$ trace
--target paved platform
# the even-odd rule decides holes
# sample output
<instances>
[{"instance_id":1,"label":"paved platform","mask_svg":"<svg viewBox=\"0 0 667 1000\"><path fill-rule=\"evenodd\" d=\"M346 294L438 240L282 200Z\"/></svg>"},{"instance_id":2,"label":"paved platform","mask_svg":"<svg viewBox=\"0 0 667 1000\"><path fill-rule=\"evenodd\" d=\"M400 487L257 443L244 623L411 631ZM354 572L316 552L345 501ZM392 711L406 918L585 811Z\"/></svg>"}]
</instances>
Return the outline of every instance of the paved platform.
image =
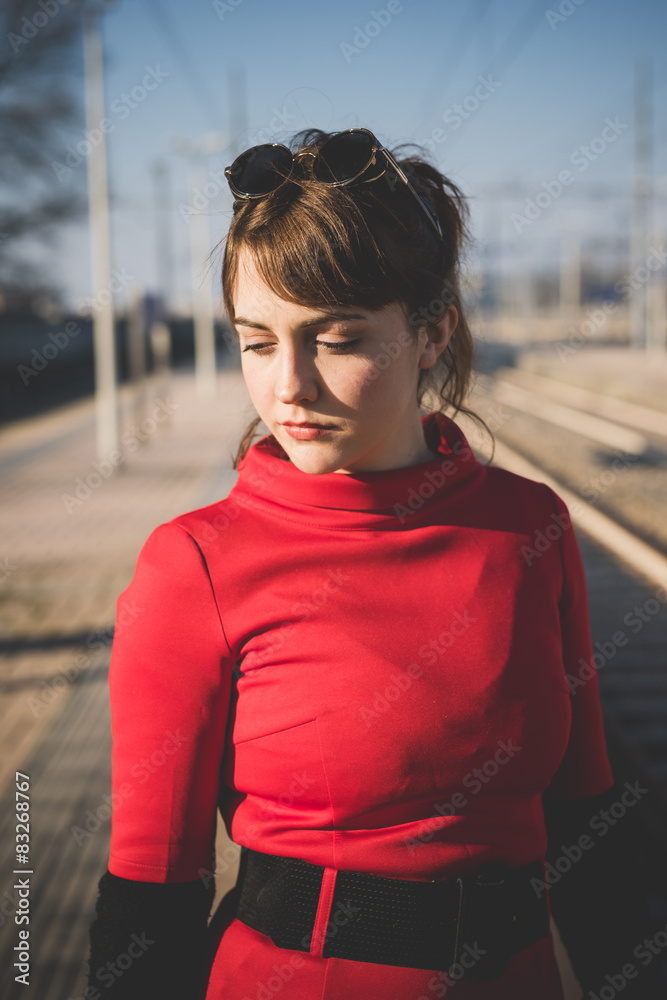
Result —
<instances>
[{"instance_id":1,"label":"paved platform","mask_svg":"<svg viewBox=\"0 0 667 1000\"><path fill-rule=\"evenodd\" d=\"M94 405L90 398L9 426L0 436L0 613L0 846L0 996L56 1000L83 996L88 928L93 917L97 881L107 866L110 826L104 796L110 792L110 738L107 675L116 598L130 581L141 545L156 525L226 495L237 477L231 462L242 433L255 414L238 367L219 370L217 398L203 401L196 397L192 373L174 372L169 385L153 384L144 414L135 412L132 387L121 389L122 433L129 433L125 465L105 477L96 472ZM31 831L31 939L34 945L30 986L14 983L13 948L19 939L13 919L14 897L14 775L17 770L30 776L33 821ZM232 866L218 878L218 898L236 879ZM220 852L230 845L223 827L218 838ZM90 837L76 832L91 826Z\"/></svg>"},{"instance_id":2,"label":"paved platform","mask_svg":"<svg viewBox=\"0 0 667 1000\"><path fill-rule=\"evenodd\" d=\"M139 549L155 525L226 495L237 477L230 464L243 430L254 414L239 368L234 367L218 372L218 396L213 400L198 400L191 372L174 372L170 385L151 384L147 415L135 412L133 388L125 386L121 393L123 428L137 444L123 467L107 477L95 473L94 401L86 399L48 414L10 425L0 435L0 512L0 685L3 695L0 708L0 993L6 999L68 1000L84 995L88 928L93 916L96 886L108 856L110 827L104 797L110 790L110 735L106 679L116 598L131 579ZM16 769L30 776L34 820L31 844L34 959L30 987L14 984L13 953L18 931L13 922L13 823L11 817ZM218 899L236 879L234 863L218 862ZM577 363L593 372L597 362L580 351ZM219 856L230 846L223 828L218 837ZM92 654L89 642L102 640L101 650ZM143 417L153 414L153 423L142 424ZM586 564L597 567L591 552Z\"/></svg>"}]
</instances>

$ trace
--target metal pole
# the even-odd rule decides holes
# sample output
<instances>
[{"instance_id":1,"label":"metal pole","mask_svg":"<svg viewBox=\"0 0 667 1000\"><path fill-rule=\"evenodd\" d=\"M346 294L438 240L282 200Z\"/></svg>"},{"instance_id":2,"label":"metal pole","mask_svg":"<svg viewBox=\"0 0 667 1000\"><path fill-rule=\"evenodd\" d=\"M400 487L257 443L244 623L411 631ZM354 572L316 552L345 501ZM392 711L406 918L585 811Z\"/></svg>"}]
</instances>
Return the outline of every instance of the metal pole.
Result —
<instances>
[{"instance_id":1,"label":"metal pole","mask_svg":"<svg viewBox=\"0 0 667 1000\"><path fill-rule=\"evenodd\" d=\"M163 314L162 318L166 319L170 312L170 299L176 298L174 276L172 231L170 209L171 205L168 164L163 160L158 160L153 164L152 171L154 186L154 198L156 253L158 288Z\"/></svg>"},{"instance_id":2,"label":"metal pole","mask_svg":"<svg viewBox=\"0 0 667 1000\"><path fill-rule=\"evenodd\" d=\"M130 307L127 313L127 347L130 381L133 387L133 417L135 422L139 423L144 419L147 401L146 384L146 341L144 292L143 288L137 287L134 291Z\"/></svg>"},{"instance_id":3,"label":"metal pole","mask_svg":"<svg viewBox=\"0 0 667 1000\"><path fill-rule=\"evenodd\" d=\"M568 213L564 216L561 226L560 294L560 305L561 321L563 325L576 325L579 319L581 304L581 261L580 238L580 220L577 213Z\"/></svg>"},{"instance_id":4,"label":"metal pole","mask_svg":"<svg viewBox=\"0 0 667 1000\"><path fill-rule=\"evenodd\" d=\"M651 62L638 60L635 66L635 175L631 245L631 271L633 275L645 265L648 251L650 205L652 200L650 95L651 87ZM630 342L635 348L648 348L648 294L646 281L641 281L633 292L629 302Z\"/></svg>"},{"instance_id":5,"label":"metal pole","mask_svg":"<svg viewBox=\"0 0 667 1000\"><path fill-rule=\"evenodd\" d=\"M114 325L111 280L110 237L105 132L100 126L104 119L103 52L100 21L102 10L98 5L83 4L86 122L89 135L94 135L98 141L92 144L87 160L90 231L92 289L94 302L99 302L93 310L93 323L97 456L99 461L110 460L114 470L123 464L120 443Z\"/></svg>"},{"instance_id":6,"label":"metal pole","mask_svg":"<svg viewBox=\"0 0 667 1000\"><path fill-rule=\"evenodd\" d=\"M648 329L647 350L649 354L657 360L664 360L667 350L667 274L663 268L652 275L648 286Z\"/></svg>"},{"instance_id":7,"label":"metal pole","mask_svg":"<svg viewBox=\"0 0 667 1000\"><path fill-rule=\"evenodd\" d=\"M195 382L197 395L203 398L215 397L217 390L214 319L214 305L211 285L210 272L202 274L202 266L210 250L210 235L208 214L206 208L202 211L195 211L190 217L190 231L192 278L192 297L195 349ZM202 192L207 181L204 157L194 152L190 159L191 190L193 195L198 188Z\"/></svg>"}]
</instances>

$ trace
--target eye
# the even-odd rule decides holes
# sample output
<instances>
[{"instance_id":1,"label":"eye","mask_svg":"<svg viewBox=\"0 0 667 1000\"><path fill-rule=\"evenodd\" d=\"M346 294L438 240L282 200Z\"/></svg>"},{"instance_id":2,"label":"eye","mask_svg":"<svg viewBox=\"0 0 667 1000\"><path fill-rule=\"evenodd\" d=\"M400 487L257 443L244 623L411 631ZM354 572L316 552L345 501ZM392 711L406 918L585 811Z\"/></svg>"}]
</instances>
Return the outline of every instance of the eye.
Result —
<instances>
[{"instance_id":1,"label":"eye","mask_svg":"<svg viewBox=\"0 0 667 1000\"><path fill-rule=\"evenodd\" d=\"M360 342L361 338L356 338L345 341L331 342L316 340L313 343L320 345L336 352L343 352L350 349ZM243 348L243 352L250 351L257 353L267 353L267 350L272 348L274 345L270 343L264 343L262 344L250 344Z\"/></svg>"},{"instance_id":2,"label":"eye","mask_svg":"<svg viewBox=\"0 0 667 1000\"><path fill-rule=\"evenodd\" d=\"M344 351L350 349L361 341L361 338L357 338L345 341L332 342L320 341L315 341L315 343L323 345L330 349L337 351Z\"/></svg>"}]
</instances>

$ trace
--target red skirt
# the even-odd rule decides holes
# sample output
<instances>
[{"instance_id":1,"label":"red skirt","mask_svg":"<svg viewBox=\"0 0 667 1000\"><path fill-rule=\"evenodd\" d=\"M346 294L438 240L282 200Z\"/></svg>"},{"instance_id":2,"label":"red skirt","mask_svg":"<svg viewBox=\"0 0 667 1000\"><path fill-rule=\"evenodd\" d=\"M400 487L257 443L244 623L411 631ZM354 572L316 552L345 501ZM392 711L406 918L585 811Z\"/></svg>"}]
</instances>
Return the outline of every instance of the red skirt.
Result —
<instances>
[{"instance_id":1,"label":"red skirt","mask_svg":"<svg viewBox=\"0 0 667 1000\"><path fill-rule=\"evenodd\" d=\"M501 976L491 982L479 983L461 977L461 971L453 967L450 973L363 962L313 954L277 947L269 937L249 927L230 913L215 930L214 955L205 1000L355 1000L438 1000L445 997L455 1000L548 1000L565 1000L551 934L511 957L509 966Z\"/></svg>"}]
</instances>

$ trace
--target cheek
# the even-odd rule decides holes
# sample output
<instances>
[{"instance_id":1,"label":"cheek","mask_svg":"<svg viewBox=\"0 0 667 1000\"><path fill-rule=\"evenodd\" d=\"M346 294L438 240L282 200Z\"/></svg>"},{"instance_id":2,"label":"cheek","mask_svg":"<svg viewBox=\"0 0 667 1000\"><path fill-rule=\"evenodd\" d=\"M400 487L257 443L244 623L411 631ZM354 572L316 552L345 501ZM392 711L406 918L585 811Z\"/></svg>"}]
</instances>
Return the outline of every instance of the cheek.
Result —
<instances>
[{"instance_id":1,"label":"cheek","mask_svg":"<svg viewBox=\"0 0 667 1000\"><path fill-rule=\"evenodd\" d=\"M354 408L366 408L386 392L384 381L385 373L376 366L370 358L349 360L346 364L339 364L323 373L323 381L332 395L345 404Z\"/></svg>"},{"instance_id":2,"label":"cheek","mask_svg":"<svg viewBox=\"0 0 667 1000\"><path fill-rule=\"evenodd\" d=\"M253 403L258 410L262 406L270 391L266 371L263 373L257 365L253 365L252 362L247 363L242 359L241 366L244 379L248 392Z\"/></svg>"},{"instance_id":3,"label":"cheek","mask_svg":"<svg viewBox=\"0 0 667 1000\"><path fill-rule=\"evenodd\" d=\"M412 385L417 376L416 363L408 347L402 346L396 341L386 343L386 350L378 350L359 371L356 381L360 392L367 398L372 397L379 401L388 395L397 398L412 390Z\"/></svg>"}]
</instances>

